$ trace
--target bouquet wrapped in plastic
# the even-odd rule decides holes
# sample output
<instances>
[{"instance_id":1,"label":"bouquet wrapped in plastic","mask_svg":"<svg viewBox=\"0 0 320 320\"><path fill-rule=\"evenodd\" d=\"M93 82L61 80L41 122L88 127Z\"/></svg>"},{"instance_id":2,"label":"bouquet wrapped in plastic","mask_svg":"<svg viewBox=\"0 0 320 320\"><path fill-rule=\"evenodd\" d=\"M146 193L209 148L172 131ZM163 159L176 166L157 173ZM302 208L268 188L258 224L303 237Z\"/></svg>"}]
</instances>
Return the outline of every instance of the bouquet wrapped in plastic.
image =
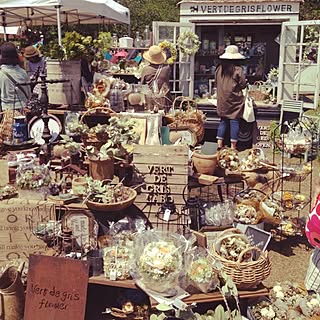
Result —
<instances>
[{"instance_id":1,"label":"bouquet wrapped in plastic","mask_svg":"<svg viewBox=\"0 0 320 320\"><path fill-rule=\"evenodd\" d=\"M210 292L216 288L219 283L218 276L218 272L214 265L214 259L208 255L207 251L203 248L199 247L195 247L193 250L189 251L185 259L187 270L186 269L188 281L190 285L204 293Z\"/></svg>"},{"instance_id":2,"label":"bouquet wrapped in plastic","mask_svg":"<svg viewBox=\"0 0 320 320\"><path fill-rule=\"evenodd\" d=\"M166 232L153 230L149 230L138 235L134 241L134 247L132 269L132 277L139 280L144 284L146 288L162 293L168 292L178 284L178 278L182 268L182 256L187 244L186 240L184 237L177 234Z\"/></svg>"}]
</instances>

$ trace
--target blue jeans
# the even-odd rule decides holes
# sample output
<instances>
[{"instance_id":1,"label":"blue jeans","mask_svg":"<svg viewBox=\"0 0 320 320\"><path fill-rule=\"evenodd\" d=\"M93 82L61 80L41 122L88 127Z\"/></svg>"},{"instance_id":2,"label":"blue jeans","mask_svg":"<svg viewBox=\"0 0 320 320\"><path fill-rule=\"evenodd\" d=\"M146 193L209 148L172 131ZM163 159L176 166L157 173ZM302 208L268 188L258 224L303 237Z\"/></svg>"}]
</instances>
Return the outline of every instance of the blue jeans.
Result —
<instances>
[{"instance_id":1,"label":"blue jeans","mask_svg":"<svg viewBox=\"0 0 320 320\"><path fill-rule=\"evenodd\" d=\"M229 124L230 126L230 141L232 142L236 142L238 141L239 125L239 119L230 119L222 117L217 131L217 137L215 137L219 140L224 140L225 133L228 126Z\"/></svg>"}]
</instances>

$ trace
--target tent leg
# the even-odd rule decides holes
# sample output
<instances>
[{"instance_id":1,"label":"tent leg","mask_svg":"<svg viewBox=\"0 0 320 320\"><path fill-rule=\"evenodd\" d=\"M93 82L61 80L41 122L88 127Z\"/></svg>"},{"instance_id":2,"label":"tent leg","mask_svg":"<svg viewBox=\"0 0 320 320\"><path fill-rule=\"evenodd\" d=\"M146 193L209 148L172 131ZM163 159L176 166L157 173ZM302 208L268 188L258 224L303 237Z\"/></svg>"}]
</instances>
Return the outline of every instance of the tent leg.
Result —
<instances>
[{"instance_id":1,"label":"tent leg","mask_svg":"<svg viewBox=\"0 0 320 320\"><path fill-rule=\"evenodd\" d=\"M60 8L61 6L57 5L59 6L55 6L57 14L57 24L58 38L58 42L59 46L62 46L62 42L61 27L61 21Z\"/></svg>"}]
</instances>

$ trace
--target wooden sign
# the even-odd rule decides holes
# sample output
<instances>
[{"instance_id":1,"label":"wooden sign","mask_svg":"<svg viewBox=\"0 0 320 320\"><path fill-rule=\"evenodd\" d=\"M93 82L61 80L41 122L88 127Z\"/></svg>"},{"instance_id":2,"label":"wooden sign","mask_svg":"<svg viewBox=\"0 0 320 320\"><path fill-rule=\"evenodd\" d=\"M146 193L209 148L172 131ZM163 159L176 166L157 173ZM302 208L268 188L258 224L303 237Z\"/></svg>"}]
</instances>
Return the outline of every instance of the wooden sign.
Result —
<instances>
[{"instance_id":1,"label":"wooden sign","mask_svg":"<svg viewBox=\"0 0 320 320\"><path fill-rule=\"evenodd\" d=\"M135 203L146 215L154 227L160 227L169 224L173 225L177 228L187 221L181 221L186 218L180 215L181 209L184 205L183 192L187 192L186 188L188 181L188 146L158 145L136 145L134 149L133 161L141 176L143 185L138 193ZM159 213L160 206L167 201L173 201L175 205L176 209L179 214L167 211L167 213Z\"/></svg>"},{"instance_id":2,"label":"wooden sign","mask_svg":"<svg viewBox=\"0 0 320 320\"><path fill-rule=\"evenodd\" d=\"M9 200L1 201L0 206L0 261L28 258L31 253L40 253L45 251L46 245L43 241L39 239L33 234L33 230L37 228L40 223L44 223L55 218L55 207L53 204L42 201L15 199L11 199Z\"/></svg>"},{"instance_id":3,"label":"wooden sign","mask_svg":"<svg viewBox=\"0 0 320 320\"><path fill-rule=\"evenodd\" d=\"M29 259L29 267L27 281L26 301L25 305L24 320L44 319L49 320L68 320L75 319L79 320L84 319L85 315L87 289L88 283L88 263L85 261L76 260L68 258L54 257L39 255L31 255Z\"/></svg>"}]
</instances>

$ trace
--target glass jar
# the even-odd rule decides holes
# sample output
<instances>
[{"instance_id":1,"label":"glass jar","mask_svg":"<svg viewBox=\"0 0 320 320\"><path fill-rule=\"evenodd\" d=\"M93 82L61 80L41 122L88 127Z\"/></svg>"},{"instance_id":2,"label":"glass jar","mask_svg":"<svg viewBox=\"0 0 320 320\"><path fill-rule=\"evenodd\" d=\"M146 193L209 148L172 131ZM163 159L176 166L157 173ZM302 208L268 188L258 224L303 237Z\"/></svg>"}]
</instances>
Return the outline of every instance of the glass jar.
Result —
<instances>
[{"instance_id":1,"label":"glass jar","mask_svg":"<svg viewBox=\"0 0 320 320\"><path fill-rule=\"evenodd\" d=\"M137 30L136 35L134 41L134 47L138 48L141 47L142 47L142 39L138 31Z\"/></svg>"},{"instance_id":2,"label":"glass jar","mask_svg":"<svg viewBox=\"0 0 320 320\"><path fill-rule=\"evenodd\" d=\"M144 39L144 47L150 47L151 43L151 33L149 27L149 25L146 25L143 33Z\"/></svg>"}]
</instances>

